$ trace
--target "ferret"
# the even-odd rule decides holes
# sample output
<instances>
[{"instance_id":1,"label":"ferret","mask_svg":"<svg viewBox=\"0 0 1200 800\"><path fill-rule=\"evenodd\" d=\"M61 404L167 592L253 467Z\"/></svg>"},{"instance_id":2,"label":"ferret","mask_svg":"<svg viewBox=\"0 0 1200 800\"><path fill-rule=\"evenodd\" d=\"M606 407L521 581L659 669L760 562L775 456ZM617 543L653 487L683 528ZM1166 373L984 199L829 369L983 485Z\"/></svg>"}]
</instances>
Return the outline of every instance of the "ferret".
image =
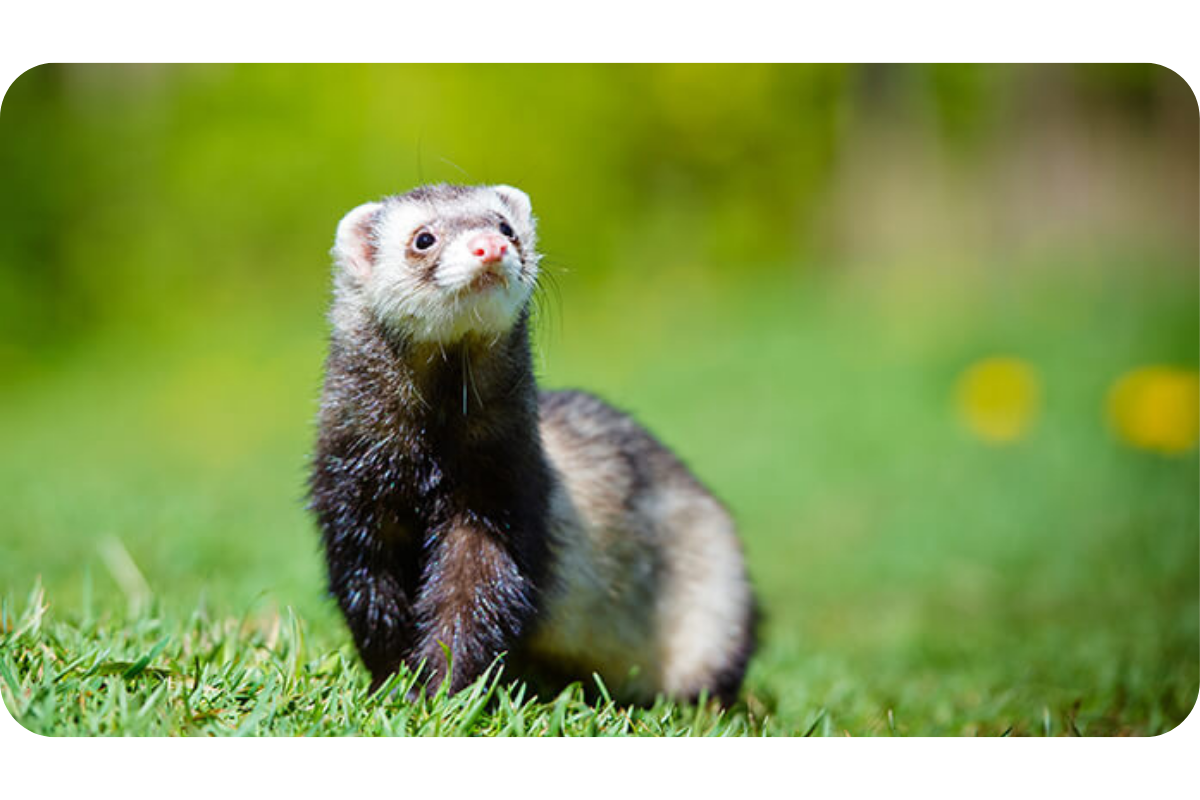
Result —
<instances>
[{"instance_id":1,"label":"ferret","mask_svg":"<svg viewBox=\"0 0 1200 800\"><path fill-rule=\"evenodd\" d=\"M628 415L581 391L539 391L530 361L530 305L539 275L536 222L528 195L512 186L463 186L438 184L361 205L348 213L336 228L330 340L311 475L309 503L321 532L329 584L376 689L403 664L453 693L479 677L496 659L532 682L551 676L590 684L594 672L623 703L650 703L658 694L687 702L703 695L734 703L755 643L756 606L732 516L678 459Z\"/></svg>"}]
</instances>

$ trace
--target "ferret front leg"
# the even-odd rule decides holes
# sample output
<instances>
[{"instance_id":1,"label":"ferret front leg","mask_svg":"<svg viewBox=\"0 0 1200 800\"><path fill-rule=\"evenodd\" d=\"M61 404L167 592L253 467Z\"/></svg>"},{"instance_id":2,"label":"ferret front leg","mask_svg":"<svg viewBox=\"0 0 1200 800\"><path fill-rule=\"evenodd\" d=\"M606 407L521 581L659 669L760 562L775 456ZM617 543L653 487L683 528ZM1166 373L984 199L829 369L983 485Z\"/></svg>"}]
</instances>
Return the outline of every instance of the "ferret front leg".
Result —
<instances>
[{"instance_id":1,"label":"ferret front leg","mask_svg":"<svg viewBox=\"0 0 1200 800\"><path fill-rule=\"evenodd\" d=\"M489 667L499 654L512 648L526 628L535 610L533 583L514 558L508 541L486 525L473 521L453 523L435 533L415 608L420 634L412 659L413 668L422 664L431 691L449 679L449 691L454 692L471 683ZM451 664L447 665L443 644L450 654Z\"/></svg>"},{"instance_id":2,"label":"ferret front leg","mask_svg":"<svg viewBox=\"0 0 1200 800\"><path fill-rule=\"evenodd\" d=\"M361 658L371 675L371 691L380 687L398 668L413 643L413 626L410 602L397 575L383 559L367 550L348 552L339 548L328 548L330 588L344 615Z\"/></svg>"}]
</instances>

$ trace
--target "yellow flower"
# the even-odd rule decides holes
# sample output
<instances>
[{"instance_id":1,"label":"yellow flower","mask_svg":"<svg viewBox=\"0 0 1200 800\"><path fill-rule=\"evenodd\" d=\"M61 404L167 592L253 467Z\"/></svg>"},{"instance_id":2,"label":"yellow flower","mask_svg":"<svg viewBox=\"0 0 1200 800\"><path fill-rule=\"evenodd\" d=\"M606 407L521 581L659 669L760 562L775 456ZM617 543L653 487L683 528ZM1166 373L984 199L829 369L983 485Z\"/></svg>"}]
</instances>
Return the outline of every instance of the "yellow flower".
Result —
<instances>
[{"instance_id":1,"label":"yellow flower","mask_svg":"<svg viewBox=\"0 0 1200 800\"><path fill-rule=\"evenodd\" d=\"M1194 447L1200 434L1200 376L1195 370L1156 365L1134 369L1120 378L1111 389L1108 398L1108 415L1111 426L1118 437L1133 446L1166 454L1184 453Z\"/></svg>"},{"instance_id":2,"label":"yellow flower","mask_svg":"<svg viewBox=\"0 0 1200 800\"><path fill-rule=\"evenodd\" d=\"M1040 382L1037 372L1029 363L1015 357L992 357L977 362L964 371L957 381L955 396L958 413L967 428L977 437L989 443L1002 444L1017 441L1026 435L1032 426L1040 407L1041 393Z\"/></svg>"}]
</instances>

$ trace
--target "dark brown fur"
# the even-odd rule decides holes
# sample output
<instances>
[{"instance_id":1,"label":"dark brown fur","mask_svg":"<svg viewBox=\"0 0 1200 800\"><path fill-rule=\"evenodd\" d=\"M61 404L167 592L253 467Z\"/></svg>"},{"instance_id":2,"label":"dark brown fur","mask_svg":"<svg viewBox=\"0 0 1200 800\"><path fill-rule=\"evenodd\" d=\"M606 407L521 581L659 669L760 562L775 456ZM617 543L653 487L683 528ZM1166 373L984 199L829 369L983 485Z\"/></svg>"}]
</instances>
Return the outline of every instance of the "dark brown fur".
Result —
<instances>
[{"instance_id":1,"label":"dark brown fur","mask_svg":"<svg viewBox=\"0 0 1200 800\"><path fill-rule=\"evenodd\" d=\"M525 318L496 345L469 337L452 346L417 345L366 320L351 333L335 331L331 344L311 486L311 504L320 525L329 568L329 582L376 687L403 663L414 669L422 663L435 683L448 676L452 691L472 681L501 653L519 643L535 616L547 555L546 507L550 478L537 430L537 397L531 369ZM451 652L453 670L449 672L441 645Z\"/></svg>"}]
</instances>

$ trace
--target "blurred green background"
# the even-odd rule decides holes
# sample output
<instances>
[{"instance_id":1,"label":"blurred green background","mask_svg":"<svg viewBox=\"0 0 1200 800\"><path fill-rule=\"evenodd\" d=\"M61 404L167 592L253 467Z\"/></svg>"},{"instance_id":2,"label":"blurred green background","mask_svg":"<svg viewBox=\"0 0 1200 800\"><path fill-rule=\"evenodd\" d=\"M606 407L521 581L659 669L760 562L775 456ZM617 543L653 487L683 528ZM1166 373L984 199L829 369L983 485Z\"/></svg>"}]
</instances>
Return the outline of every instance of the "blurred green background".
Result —
<instances>
[{"instance_id":1,"label":"blurred green background","mask_svg":"<svg viewBox=\"0 0 1200 800\"><path fill-rule=\"evenodd\" d=\"M1199 345L1196 98L1178 75L1157 66L46 66L24 73L6 93L0 117L0 596L23 596L40 575L53 609L121 608L154 599L164 615L184 615L199 604L232 616L258 605L295 608L329 647L347 639L324 589L316 532L303 510L303 487L324 353L332 235L341 214L359 203L431 181L514 183L533 197L548 272L535 343L544 385L586 387L631 411L682 455L738 517L767 619L747 690L781 720L802 720L820 706L870 732L885 725L879 709L896 707L902 731L996 734L1030 709L1069 710L1088 733L1156 733L1177 724L1197 700L1200 576L1195 381ZM1132 399L1114 400L1117 380L1151 364L1170 371ZM970 367L1003 356L1019 369L964 384Z\"/></svg>"}]
</instances>

